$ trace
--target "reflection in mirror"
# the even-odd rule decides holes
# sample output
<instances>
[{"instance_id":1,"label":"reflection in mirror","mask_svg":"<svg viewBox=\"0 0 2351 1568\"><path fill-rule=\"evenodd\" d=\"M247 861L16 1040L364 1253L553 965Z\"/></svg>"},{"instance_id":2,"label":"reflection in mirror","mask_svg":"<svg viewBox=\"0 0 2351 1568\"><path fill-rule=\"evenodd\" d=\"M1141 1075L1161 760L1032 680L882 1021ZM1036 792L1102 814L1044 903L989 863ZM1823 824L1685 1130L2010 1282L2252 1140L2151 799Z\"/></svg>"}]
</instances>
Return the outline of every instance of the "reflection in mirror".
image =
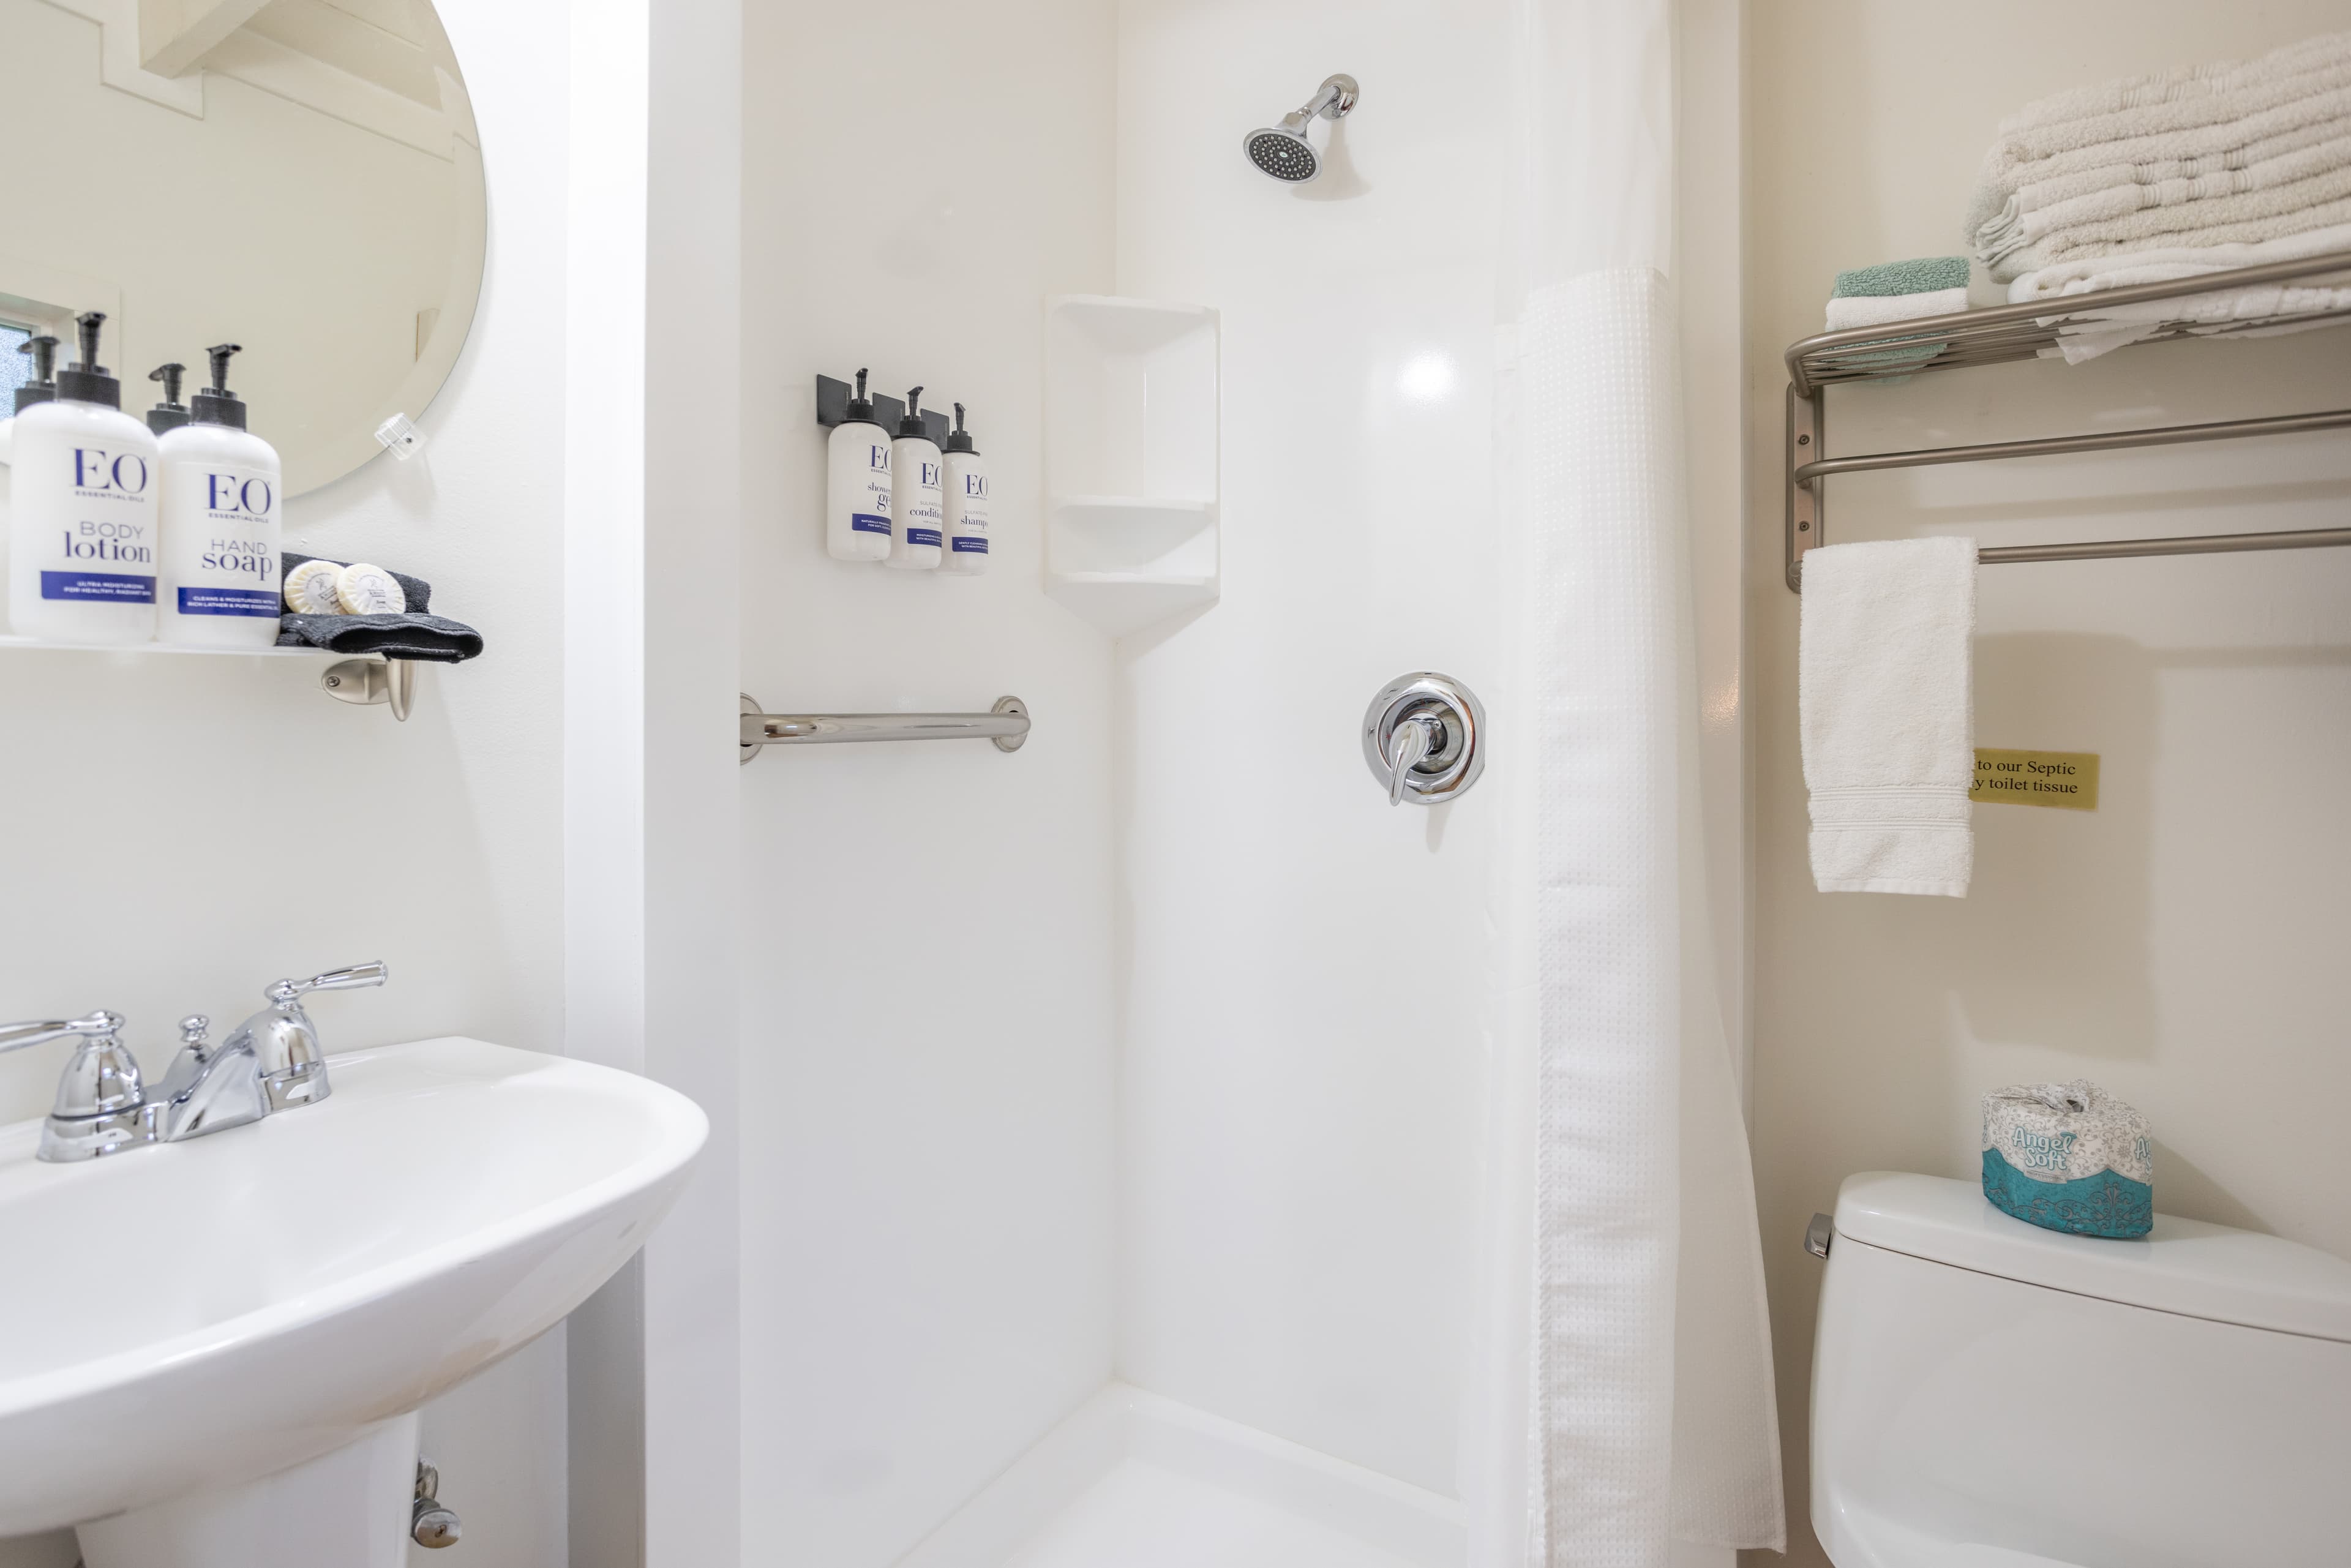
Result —
<instances>
[{"instance_id":1,"label":"reflection in mirror","mask_svg":"<svg viewBox=\"0 0 2351 1568\"><path fill-rule=\"evenodd\" d=\"M420 415L451 371L471 324L483 273L486 217L477 131L454 55L428 0L0 0L0 57L7 66L5 111L12 146L0 248L0 384L22 379L16 342L36 329L70 340L70 318L90 308L109 314L108 348L134 415L153 400L148 371L167 361L202 366L208 344L240 342L235 385L252 411L252 428L281 452L288 494L301 494L350 472L382 450L372 433L393 414Z\"/></svg>"}]
</instances>

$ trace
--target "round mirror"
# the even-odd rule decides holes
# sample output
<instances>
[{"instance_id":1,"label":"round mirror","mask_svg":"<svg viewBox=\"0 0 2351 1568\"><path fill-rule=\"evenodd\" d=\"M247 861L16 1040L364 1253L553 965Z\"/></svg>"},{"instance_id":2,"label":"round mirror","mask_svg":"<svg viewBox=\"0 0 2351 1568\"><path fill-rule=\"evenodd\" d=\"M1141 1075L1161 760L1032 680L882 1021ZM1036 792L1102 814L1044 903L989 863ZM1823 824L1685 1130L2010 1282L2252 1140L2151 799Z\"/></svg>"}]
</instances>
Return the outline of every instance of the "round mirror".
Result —
<instances>
[{"instance_id":1,"label":"round mirror","mask_svg":"<svg viewBox=\"0 0 2351 1568\"><path fill-rule=\"evenodd\" d=\"M38 332L72 343L71 318L85 309L106 312L102 359L124 382L124 410L137 415L163 397L148 375L167 361L186 365L189 389L204 384L208 346L241 343L229 384L248 402L252 430L279 449L288 495L313 489L349 473L383 450L374 433L394 415L420 415L453 367L473 321L487 237L485 192L476 127L451 46L428 0L0 0L0 58L7 61L8 222L0 232L0 392L28 378L29 359L10 350Z\"/></svg>"}]
</instances>

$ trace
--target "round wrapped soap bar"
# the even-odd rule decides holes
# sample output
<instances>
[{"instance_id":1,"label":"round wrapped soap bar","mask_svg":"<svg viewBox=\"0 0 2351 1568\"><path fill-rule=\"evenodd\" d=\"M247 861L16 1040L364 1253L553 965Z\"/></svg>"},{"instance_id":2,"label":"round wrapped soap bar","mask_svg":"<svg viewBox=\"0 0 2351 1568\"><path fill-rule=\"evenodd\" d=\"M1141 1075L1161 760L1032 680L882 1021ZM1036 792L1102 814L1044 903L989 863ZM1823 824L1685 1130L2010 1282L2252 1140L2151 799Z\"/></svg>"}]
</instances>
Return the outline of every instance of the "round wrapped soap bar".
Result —
<instances>
[{"instance_id":1,"label":"round wrapped soap bar","mask_svg":"<svg viewBox=\"0 0 2351 1568\"><path fill-rule=\"evenodd\" d=\"M406 610L405 595L400 584L387 570L362 561L342 568L336 580L336 595L342 612L352 615L398 613Z\"/></svg>"},{"instance_id":2,"label":"round wrapped soap bar","mask_svg":"<svg viewBox=\"0 0 2351 1568\"><path fill-rule=\"evenodd\" d=\"M340 613L337 585L341 568L335 562L312 559L297 566L283 577L283 597L288 611L299 614L330 614Z\"/></svg>"}]
</instances>

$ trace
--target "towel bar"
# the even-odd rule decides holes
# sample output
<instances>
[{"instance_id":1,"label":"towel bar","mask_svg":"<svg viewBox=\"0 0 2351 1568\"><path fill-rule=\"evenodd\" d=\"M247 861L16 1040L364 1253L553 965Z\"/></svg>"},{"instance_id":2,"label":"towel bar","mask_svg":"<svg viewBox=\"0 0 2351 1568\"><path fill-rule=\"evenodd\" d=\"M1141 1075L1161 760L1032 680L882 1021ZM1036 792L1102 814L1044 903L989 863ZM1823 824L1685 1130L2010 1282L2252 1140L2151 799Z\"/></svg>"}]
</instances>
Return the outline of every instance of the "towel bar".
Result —
<instances>
[{"instance_id":1,"label":"towel bar","mask_svg":"<svg viewBox=\"0 0 2351 1568\"><path fill-rule=\"evenodd\" d=\"M1832 382L1919 373L2031 358L2057 341L2068 313L2240 288L2326 274L2351 273L2351 252L2210 274L2166 283L1815 335L1787 350L1785 569L1788 587L1800 592L1802 557L1824 541L1823 481L1837 474L2351 428L2351 409L1833 458L1824 458L1825 389ZM1979 558L1985 564L2351 546L2351 528L1985 548ZM2350 317L2351 312L2310 312L2231 322L2233 330ZM1927 362L1888 368L1886 349L1913 343L1934 346L1937 355ZM2189 322L2168 323L2147 341L2189 335Z\"/></svg>"},{"instance_id":2,"label":"towel bar","mask_svg":"<svg viewBox=\"0 0 2351 1568\"><path fill-rule=\"evenodd\" d=\"M768 714L751 695L740 693L739 761L747 764L767 746L970 738L988 738L1001 752L1019 750L1031 727L1026 705L1017 696L1001 696L988 713Z\"/></svg>"}]
</instances>

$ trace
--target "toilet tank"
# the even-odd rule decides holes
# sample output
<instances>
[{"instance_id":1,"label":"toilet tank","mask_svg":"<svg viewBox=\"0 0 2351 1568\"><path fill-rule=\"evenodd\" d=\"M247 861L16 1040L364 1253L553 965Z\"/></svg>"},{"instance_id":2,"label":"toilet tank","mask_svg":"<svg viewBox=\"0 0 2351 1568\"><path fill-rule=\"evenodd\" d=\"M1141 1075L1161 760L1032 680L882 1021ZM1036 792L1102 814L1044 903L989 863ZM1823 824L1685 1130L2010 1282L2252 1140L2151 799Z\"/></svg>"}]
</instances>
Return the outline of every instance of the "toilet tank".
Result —
<instances>
[{"instance_id":1,"label":"toilet tank","mask_svg":"<svg viewBox=\"0 0 2351 1568\"><path fill-rule=\"evenodd\" d=\"M1848 1178L1840 1192L1818 1315L1812 1396L1811 1507L1814 1529L1837 1568L2022 1568L2039 1563L2100 1568L2343 1568L2351 1563L2351 1263L2277 1238L2159 1215L2146 1239L2121 1241L2050 1233L1997 1211L1972 1184L1915 1175L1869 1172Z\"/></svg>"}]
</instances>

